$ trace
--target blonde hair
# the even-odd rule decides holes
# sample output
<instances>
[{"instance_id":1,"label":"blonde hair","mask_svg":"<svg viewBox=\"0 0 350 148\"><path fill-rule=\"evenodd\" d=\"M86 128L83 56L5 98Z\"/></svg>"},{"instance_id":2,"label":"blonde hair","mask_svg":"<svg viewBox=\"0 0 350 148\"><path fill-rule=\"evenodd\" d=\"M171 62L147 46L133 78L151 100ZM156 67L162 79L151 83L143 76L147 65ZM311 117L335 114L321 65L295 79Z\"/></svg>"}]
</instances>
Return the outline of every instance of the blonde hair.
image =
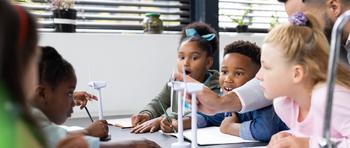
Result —
<instances>
[{"instance_id":1,"label":"blonde hair","mask_svg":"<svg viewBox=\"0 0 350 148\"><path fill-rule=\"evenodd\" d=\"M327 73L329 53L329 45L327 39L324 34L320 28L320 25L315 18L311 14L305 13L305 15L308 20L305 26L300 26L289 23L277 26L271 30L265 39L263 43L273 43L279 45L283 51L282 52L284 56L289 62L299 64L305 68L306 72L306 76L308 76L315 85L319 82L325 82L327 78ZM345 64L341 63L337 65L336 83L337 83L345 87L350 88L350 70Z\"/></svg>"}]
</instances>

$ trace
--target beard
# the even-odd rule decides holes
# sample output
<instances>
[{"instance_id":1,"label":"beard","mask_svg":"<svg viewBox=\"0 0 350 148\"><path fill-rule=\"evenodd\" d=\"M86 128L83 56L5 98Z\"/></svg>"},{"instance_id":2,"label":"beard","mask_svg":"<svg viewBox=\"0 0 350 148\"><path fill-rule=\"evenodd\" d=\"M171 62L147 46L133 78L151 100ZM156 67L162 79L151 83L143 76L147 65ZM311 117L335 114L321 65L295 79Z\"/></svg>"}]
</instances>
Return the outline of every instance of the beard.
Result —
<instances>
[{"instance_id":1,"label":"beard","mask_svg":"<svg viewBox=\"0 0 350 148\"><path fill-rule=\"evenodd\" d=\"M332 30L334 26L334 22L325 14L323 18L324 18L325 22L324 30L323 30L326 37L330 45L332 33ZM342 47L341 45L342 49L346 43L347 39L349 34L344 31L342 32L341 41L341 42Z\"/></svg>"},{"instance_id":2,"label":"beard","mask_svg":"<svg viewBox=\"0 0 350 148\"><path fill-rule=\"evenodd\" d=\"M345 31L342 32L341 40L341 44L339 54L340 58L339 58L341 62L346 63L348 63L347 59L347 55L346 48L349 48L347 47L346 46L347 41L349 34L349 33ZM330 44L331 41L332 29L334 27L334 23L328 16L324 15L325 25L324 30L323 30L325 35L327 39L329 44Z\"/></svg>"},{"instance_id":3,"label":"beard","mask_svg":"<svg viewBox=\"0 0 350 148\"><path fill-rule=\"evenodd\" d=\"M323 30L326 37L329 43L331 42L332 29L334 25L334 23L326 14L323 16L325 23L325 25L324 30Z\"/></svg>"}]
</instances>

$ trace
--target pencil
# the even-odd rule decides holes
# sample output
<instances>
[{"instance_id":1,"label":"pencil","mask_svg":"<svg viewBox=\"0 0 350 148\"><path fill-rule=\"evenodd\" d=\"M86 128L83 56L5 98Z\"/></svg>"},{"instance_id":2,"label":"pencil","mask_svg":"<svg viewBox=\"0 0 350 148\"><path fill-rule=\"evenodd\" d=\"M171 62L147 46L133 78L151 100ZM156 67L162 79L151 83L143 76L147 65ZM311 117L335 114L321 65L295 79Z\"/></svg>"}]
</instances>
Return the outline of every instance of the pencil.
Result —
<instances>
[{"instance_id":1,"label":"pencil","mask_svg":"<svg viewBox=\"0 0 350 148\"><path fill-rule=\"evenodd\" d=\"M91 121L91 122L95 122L94 121L89 111L86 106L84 107Z\"/></svg>"},{"instance_id":2,"label":"pencil","mask_svg":"<svg viewBox=\"0 0 350 148\"><path fill-rule=\"evenodd\" d=\"M161 107L161 108L163 111L166 117L166 118L170 124L172 123L170 118L162 104L161 100L157 99ZM176 129L172 126L173 132L176 133Z\"/></svg>"}]
</instances>

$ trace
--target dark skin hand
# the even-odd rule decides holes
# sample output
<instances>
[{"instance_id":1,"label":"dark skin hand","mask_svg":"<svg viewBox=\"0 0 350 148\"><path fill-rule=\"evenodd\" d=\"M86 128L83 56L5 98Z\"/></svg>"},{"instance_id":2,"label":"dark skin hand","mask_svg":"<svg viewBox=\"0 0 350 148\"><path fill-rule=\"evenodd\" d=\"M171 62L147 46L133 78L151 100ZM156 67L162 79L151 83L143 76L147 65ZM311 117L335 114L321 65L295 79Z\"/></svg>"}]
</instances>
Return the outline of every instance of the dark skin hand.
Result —
<instances>
[{"instance_id":1,"label":"dark skin hand","mask_svg":"<svg viewBox=\"0 0 350 148\"><path fill-rule=\"evenodd\" d=\"M162 120L161 119L160 129L165 133L170 133L174 132L173 127L174 127L176 131L178 127L178 123L176 119L171 119L171 124L164 116ZM190 129L191 127L191 118L187 117L184 117L183 120L183 128L186 129Z\"/></svg>"},{"instance_id":2,"label":"dark skin hand","mask_svg":"<svg viewBox=\"0 0 350 148\"><path fill-rule=\"evenodd\" d=\"M98 120L96 121L95 121L88 127L82 130L75 131L71 132L68 133L71 135L82 134L97 137L102 137L100 138L107 137L108 135L109 128L108 130L108 124L106 120Z\"/></svg>"},{"instance_id":3,"label":"dark skin hand","mask_svg":"<svg viewBox=\"0 0 350 148\"><path fill-rule=\"evenodd\" d=\"M222 122L220 126L220 130L222 133L231 135L240 136L240 125L242 124L240 124L238 119L235 113L232 113L232 116L228 117L225 118Z\"/></svg>"},{"instance_id":4,"label":"dark skin hand","mask_svg":"<svg viewBox=\"0 0 350 148\"><path fill-rule=\"evenodd\" d=\"M86 106L88 101L91 101L96 100L97 102L97 97L84 91L76 91L75 93L74 91L73 98L76 106L80 106L80 109L82 109Z\"/></svg>"},{"instance_id":5,"label":"dark skin hand","mask_svg":"<svg viewBox=\"0 0 350 148\"><path fill-rule=\"evenodd\" d=\"M152 133L158 131L160 128L160 122L162 118L163 117L157 117L159 118L155 118L145 122L139 125L138 125L131 130L131 133L143 133L150 132Z\"/></svg>"},{"instance_id":6,"label":"dark skin hand","mask_svg":"<svg viewBox=\"0 0 350 148\"><path fill-rule=\"evenodd\" d=\"M149 120L150 120L151 117L147 114L140 113L142 114L138 114L134 115L131 117L132 127L135 127Z\"/></svg>"}]
</instances>

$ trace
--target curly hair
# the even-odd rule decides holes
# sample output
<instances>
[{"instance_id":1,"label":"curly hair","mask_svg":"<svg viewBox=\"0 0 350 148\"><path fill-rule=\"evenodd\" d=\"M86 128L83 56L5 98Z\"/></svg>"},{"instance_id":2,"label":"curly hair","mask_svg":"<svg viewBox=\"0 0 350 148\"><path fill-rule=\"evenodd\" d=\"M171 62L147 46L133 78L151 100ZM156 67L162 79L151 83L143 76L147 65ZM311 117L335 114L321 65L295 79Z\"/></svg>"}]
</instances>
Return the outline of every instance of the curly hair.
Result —
<instances>
[{"instance_id":1,"label":"curly hair","mask_svg":"<svg viewBox=\"0 0 350 148\"><path fill-rule=\"evenodd\" d=\"M42 55L39 64L39 84L43 84L45 83L49 84L52 89L54 89L61 83L68 80L75 79L76 79L75 72L73 67L69 62L62 58L62 57L53 47L47 46L43 46L45 47L41 47L42 53Z\"/></svg>"},{"instance_id":2,"label":"curly hair","mask_svg":"<svg viewBox=\"0 0 350 148\"><path fill-rule=\"evenodd\" d=\"M260 47L255 44L257 43L252 43L248 41L238 40L239 41L235 41L230 44L226 45L224 49L224 57L226 54L233 53L238 53L246 56L250 58L253 62L254 63L260 66L261 65L260 60L261 51Z\"/></svg>"}]
</instances>

